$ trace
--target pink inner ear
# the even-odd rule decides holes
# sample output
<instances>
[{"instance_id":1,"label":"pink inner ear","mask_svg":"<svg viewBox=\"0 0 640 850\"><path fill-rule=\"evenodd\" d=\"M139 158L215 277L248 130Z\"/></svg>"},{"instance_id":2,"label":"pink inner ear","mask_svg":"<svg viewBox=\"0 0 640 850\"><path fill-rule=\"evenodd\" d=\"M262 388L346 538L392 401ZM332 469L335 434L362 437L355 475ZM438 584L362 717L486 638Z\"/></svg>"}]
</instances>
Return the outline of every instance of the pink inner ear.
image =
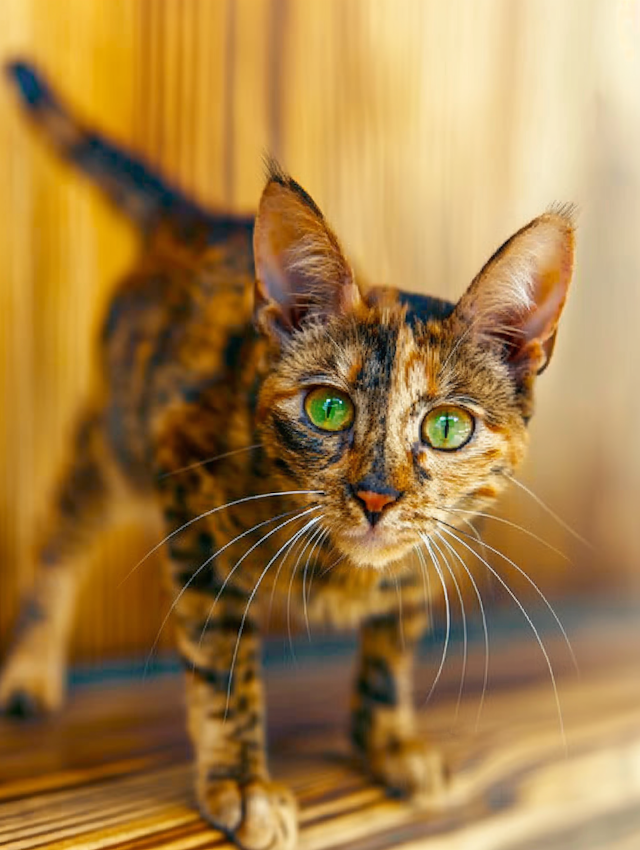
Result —
<instances>
[{"instance_id":1,"label":"pink inner ear","mask_svg":"<svg viewBox=\"0 0 640 850\"><path fill-rule=\"evenodd\" d=\"M530 305L522 314L517 325L519 332L518 340L510 355L511 361L529 362L538 374L546 367L553 351L558 324L567 295L572 273L574 240L572 227L569 222L560 216L549 214L542 217L521 235L519 241L516 236L514 248L522 250L521 256L529 266L529 289Z\"/></svg>"},{"instance_id":2,"label":"pink inner ear","mask_svg":"<svg viewBox=\"0 0 640 850\"><path fill-rule=\"evenodd\" d=\"M296 236L287 225L286 218L279 214L278 210L271 210L268 200L256 224L254 239L254 252L259 293L263 300L277 303L284 313L291 310L295 288L286 267L287 252L291 244L295 244Z\"/></svg>"},{"instance_id":3,"label":"pink inner ear","mask_svg":"<svg viewBox=\"0 0 640 850\"><path fill-rule=\"evenodd\" d=\"M532 294L533 306L522 324L522 332L525 340L539 339L542 343L555 332L568 291L567 282L556 268L540 273L534 283L534 289Z\"/></svg>"},{"instance_id":4,"label":"pink inner ear","mask_svg":"<svg viewBox=\"0 0 640 850\"><path fill-rule=\"evenodd\" d=\"M572 273L574 241L572 224L569 218L557 213L548 213L536 219L513 236L489 261L461 299L456 310L465 321L472 323L477 335L488 339L499 339L507 348L509 361L530 361L533 368L541 371L550 356L559 319L565 302Z\"/></svg>"},{"instance_id":5,"label":"pink inner ear","mask_svg":"<svg viewBox=\"0 0 640 850\"><path fill-rule=\"evenodd\" d=\"M565 218L552 214L548 214L540 219L538 224L529 230L532 266L531 289L531 308L524 314L521 329L525 342L538 341L542 346L554 336L567 295L572 273L574 241L572 228Z\"/></svg>"}]
</instances>

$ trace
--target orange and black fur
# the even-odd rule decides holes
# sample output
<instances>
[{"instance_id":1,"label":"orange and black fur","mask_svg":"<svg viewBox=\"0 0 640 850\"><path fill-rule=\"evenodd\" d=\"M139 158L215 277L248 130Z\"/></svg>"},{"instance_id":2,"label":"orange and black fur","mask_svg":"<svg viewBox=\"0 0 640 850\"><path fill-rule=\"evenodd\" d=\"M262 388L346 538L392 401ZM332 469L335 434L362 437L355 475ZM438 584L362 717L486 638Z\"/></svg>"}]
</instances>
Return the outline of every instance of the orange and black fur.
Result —
<instances>
[{"instance_id":1,"label":"orange and black fur","mask_svg":"<svg viewBox=\"0 0 640 850\"><path fill-rule=\"evenodd\" d=\"M85 543L93 527L102 525L123 486L159 508L166 525L167 568L173 591L179 652L188 671L188 723L195 753L197 798L203 815L245 849L293 847L298 833L294 799L270 779L265 743L259 623L273 596L293 606L293 615L361 626L361 650L352 711L352 740L370 774L395 792L420 800L442 789L444 772L436 750L415 734L411 676L413 650L426 626L423 558L428 557L442 582L452 534L463 534L461 521L496 498L525 454L534 380L549 360L572 272L574 239L571 218L562 208L546 213L523 228L495 253L456 304L389 288L368 288L356 280L336 237L308 193L272 163L255 221L204 211L130 155L76 121L29 66L17 62L8 68L30 118L64 158L88 174L146 233L144 253L116 292L103 328L101 373L78 421L73 461L63 476L48 533L38 553L40 574L0 682L0 704L12 712L51 711L62 703L66 650Z\"/></svg>"}]
</instances>

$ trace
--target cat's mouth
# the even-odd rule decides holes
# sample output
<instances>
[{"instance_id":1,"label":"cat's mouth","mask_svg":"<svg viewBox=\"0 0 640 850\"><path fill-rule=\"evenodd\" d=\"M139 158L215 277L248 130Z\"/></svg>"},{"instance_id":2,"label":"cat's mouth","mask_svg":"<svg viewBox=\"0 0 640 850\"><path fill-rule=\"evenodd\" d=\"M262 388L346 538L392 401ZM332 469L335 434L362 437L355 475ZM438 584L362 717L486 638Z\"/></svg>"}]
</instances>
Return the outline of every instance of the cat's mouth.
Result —
<instances>
[{"instance_id":1,"label":"cat's mouth","mask_svg":"<svg viewBox=\"0 0 640 850\"><path fill-rule=\"evenodd\" d=\"M366 525L367 527L353 527L343 530L337 537L336 542L339 548L352 560L357 563L377 568L381 568L402 558L409 550L415 546L416 541L391 529L387 529L383 527Z\"/></svg>"}]
</instances>

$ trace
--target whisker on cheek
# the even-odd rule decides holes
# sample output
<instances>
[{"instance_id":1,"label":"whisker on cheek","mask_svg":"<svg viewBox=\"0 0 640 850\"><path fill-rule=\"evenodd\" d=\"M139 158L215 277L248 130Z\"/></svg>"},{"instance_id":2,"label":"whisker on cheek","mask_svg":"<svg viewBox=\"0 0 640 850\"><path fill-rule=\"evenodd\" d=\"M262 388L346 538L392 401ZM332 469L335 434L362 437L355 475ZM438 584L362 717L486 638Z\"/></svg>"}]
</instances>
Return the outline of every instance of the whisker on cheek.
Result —
<instances>
[{"instance_id":1,"label":"whisker on cheek","mask_svg":"<svg viewBox=\"0 0 640 850\"><path fill-rule=\"evenodd\" d=\"M270 531L248 549L236 562L224 580L220 588L213 601L202 629L198 645L199 650L212 617L214 609L236 571L247 557L268 539L287 525L302 518L312 512L320 509L320 506L316 505L297 514L293 517L280 524L274 529Z\"/></svg>"},{"instance_id":2,"label":"whisker on cheek","mask_svg":"<svg viewBox=\"0 0 640 850\"><path fill-rule=\"evenodd\" d=\"M181 588L171 605L162 622L147 657L145 664L143 677L146 675L149 664L157 646L164 628L173 612L180 601L184 594L198 577L204 569L232 545L262 527L281 518L286 517L298 512L298 510L292 510L270 518L255 525L235 537L216 551L201 564L197 568Z\"/></svg>"},{"instance_id":3,"label":"whisker on cheek","mask_svg":"<svg viewBox=\"0 0 640 850\"><path fill-rule=\"evenodd\" d=\"M292 495L323 495L323 491L319 490L290 490L254 495L231 501L223 505L215 507L197 516L190 519L177 528L173 530L143 556L132 568L122 580L118 586L119 587L150 557L162 547L166 543L178 534L205 518L213 515L223 510L242 504L253 501L270 498L291 496Z\"/></svg>"}]
</instances>

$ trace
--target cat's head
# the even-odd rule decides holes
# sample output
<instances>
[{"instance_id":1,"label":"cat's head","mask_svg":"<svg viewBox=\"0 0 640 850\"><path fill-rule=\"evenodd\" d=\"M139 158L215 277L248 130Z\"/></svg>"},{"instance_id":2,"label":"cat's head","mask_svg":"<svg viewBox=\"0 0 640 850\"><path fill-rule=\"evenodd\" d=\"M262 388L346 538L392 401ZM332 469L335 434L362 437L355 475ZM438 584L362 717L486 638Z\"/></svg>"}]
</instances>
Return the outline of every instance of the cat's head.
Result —
<instances>
[{"instance_id":1,"label":"cat's head","mask_svg":"<svg viewBox=\"0 0 640 850\"><path fill-rule=\"evenodd\" d=\"M274 167L262 197L254 235L256 270L256 324L274 345L274 362L260 392L257 415L263 444L278 471L298 487L321 491L322 525L330 531L333 545L357 564L382 567L401 558L442 523L457 526L496 497L525 454L534 380L549 362L573 270L574 236L570 215L561 209L543 214L510 238L492 257L455 305L389 289L361 290L337 240L314 202L299 185Z\"/></svg>"}]
</instances>

